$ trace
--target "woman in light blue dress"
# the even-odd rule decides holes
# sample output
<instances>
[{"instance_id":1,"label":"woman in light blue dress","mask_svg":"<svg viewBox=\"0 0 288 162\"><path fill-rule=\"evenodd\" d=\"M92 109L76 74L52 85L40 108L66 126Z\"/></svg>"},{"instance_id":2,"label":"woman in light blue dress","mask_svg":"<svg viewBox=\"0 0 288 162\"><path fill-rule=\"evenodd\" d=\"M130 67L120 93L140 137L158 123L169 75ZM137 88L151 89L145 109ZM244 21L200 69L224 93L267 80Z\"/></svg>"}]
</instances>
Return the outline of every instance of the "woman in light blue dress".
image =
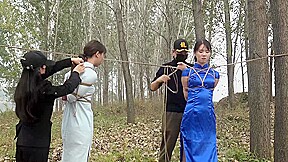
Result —
<instances>
[{"instance_id":1,"label":"woman in light blue dress","mask_svg":"<svg viewBox=\"0 0 288 162\"><path fill-rule=\"evenodd\" d=\"M180 149L181 156L180 160L183 162L217 162L216 128L216 120L215 116L213 103L212 99L213 95L213 91L218 82L219 78L219 73L210 67L208 63L211 55L211 47L210 43L206 40L200 40L196 42L194 47L195 61L196 61L193 67L189 67L183 70L182 75L181 81L182 81L184 97L186 98L187 102L184 112L181 125L181 151Z\"/></svg>"},{"instance_id":2,"label":"woman in light blue dress","mask_svg":"<svg viewBox=\"0 0 288 162\"><path fill-rule=\"evenodd\" d=\"M84 49L84 53L82 57L84 61L85 71L80 77L82 81L72 94L67 95L66 100L62 123L62 129L63 149L62 162L87 162L89 158L90 150L92 145L93 133L93 123L92 96L95 91L94 83L95 84L97 80L97 75L95 71L95 67L97 67L104 61L104 57L106 52L106 48L103 44L96 40L92 40L85 45ZM70 73L65 74L66 79L70 77Z\"/></svg>"}]
</instances>

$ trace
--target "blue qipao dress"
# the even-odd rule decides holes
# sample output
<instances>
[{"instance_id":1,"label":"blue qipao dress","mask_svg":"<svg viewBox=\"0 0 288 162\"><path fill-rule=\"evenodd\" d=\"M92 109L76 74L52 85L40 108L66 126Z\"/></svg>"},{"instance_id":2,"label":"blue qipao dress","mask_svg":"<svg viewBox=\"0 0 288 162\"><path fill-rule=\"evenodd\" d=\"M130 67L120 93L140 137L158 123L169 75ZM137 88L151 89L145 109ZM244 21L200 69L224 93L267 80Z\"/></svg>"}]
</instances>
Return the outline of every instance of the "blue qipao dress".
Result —
<instances>
[{"instance_id":1,"label":"blue qipao dress","mask_svg":"<svg viewBox=\"0 0 288 162\"><path fill-rule=\"evenodd\" d=\"M185 152L186 162L217 162L218 158L217 157L216 132L216 119L214 111L213 101L212 100L215 81L217 78L218 80L220 76L218 72L211 68L206 64L202 66L196 62L192 68L186 68L182 73L182 77L188 76L188 94L187 103L184 112L181 125L181 138L180 136L181 144L180 159L182 162L183 152Z\"/></svg>"}]
</instances>

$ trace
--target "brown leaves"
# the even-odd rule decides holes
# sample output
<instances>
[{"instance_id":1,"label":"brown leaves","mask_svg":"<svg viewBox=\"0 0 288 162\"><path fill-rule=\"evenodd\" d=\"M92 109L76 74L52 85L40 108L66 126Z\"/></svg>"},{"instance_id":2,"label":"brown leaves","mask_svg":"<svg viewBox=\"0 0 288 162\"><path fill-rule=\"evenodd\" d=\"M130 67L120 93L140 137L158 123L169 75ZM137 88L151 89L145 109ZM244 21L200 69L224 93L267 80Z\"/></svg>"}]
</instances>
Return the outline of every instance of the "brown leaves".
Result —
<instances>
[{"instance_id":1,"label":"brown leaves","mask_svg":"<svg viewBox=\"0 0 288 162\"><path fill-rule=\"evenodd\" d=\"M101 128L99 132L96 127L95 134L93 140L93 151L97 157L97 155L104 155L110 152L117 152L124 155L128 153L131 150L139 150L143 151L142 156L145 157L153 157L157 156L157 151L160 145L160 136L161 138L160 126L161 124L159 120L151 120L146 123L142 122L138 122L135 124L129 124L124 127L119 125L119 123L114 124L110 127L106 129Z\"/></svg>"},{"instance_id":2,"label":"brown leaves","mask_svg":"<svg viewBox=\"0 0 288 162\"><path fill-rule=\"evenodd\" d=\"M135 124L127 124L126 119L125 106L120 105L105 107L97 107L94 111L94 134L91 153L90 157L90 161L96 162L98 161L103 162L107 161L112 162L116 161L123 162L143 161L148 162L157 161L161 138L161 125L162 107L153 102L149 101L138 105L136 109L137 117ZM218 154L219 162L252 161L256 161L249 151L249 114L247 106L231 110L227 110L226 108L221 106L222 107L216 107L217 123L217 136ZM15 146L13 138L15 134L15 126L18 121L15 117L13 120L11 116L15 116L14 113L8 113L7 117L0 116L3 122L0 125L0 147L0 159L8 155L11 159L15 154ZM53 115L52 140L50 154L49 156L52 161L60 161L62 152L61 125L62 116L61 113L54 113ZM179 141L178 141L174 150L172 161L179 161Z\"/></svg>"}]
</instances>

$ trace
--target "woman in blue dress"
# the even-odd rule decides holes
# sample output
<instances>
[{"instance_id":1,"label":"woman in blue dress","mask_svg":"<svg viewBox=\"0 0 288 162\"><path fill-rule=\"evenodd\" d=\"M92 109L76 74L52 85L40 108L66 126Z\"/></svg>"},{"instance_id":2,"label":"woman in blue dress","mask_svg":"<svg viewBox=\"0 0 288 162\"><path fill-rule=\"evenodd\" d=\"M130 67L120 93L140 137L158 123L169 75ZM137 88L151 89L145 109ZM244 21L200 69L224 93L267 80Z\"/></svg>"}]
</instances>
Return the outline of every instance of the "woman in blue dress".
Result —
<instances>
[{"instance_id":1,"label":"woman in blue dress","mask_svg":"<svg viewBox=\"0 0 288 162\"><path fill-rule=\"evenodd\" d=\"M183 70L181 79L183 86L183 90L184 96L187 101L182 120L181 127L181 142L180 161L185 162L217 162L216 128L216 120L215 116L213 103L212 99L213 95L213 91L217 84L220 76L218 72L213 69L209 66L209 61L211 54L211 44L207 40L203 39L196 42L194 47L195 63L193 67L189 67Z\"/></svg>"}]
</instances>

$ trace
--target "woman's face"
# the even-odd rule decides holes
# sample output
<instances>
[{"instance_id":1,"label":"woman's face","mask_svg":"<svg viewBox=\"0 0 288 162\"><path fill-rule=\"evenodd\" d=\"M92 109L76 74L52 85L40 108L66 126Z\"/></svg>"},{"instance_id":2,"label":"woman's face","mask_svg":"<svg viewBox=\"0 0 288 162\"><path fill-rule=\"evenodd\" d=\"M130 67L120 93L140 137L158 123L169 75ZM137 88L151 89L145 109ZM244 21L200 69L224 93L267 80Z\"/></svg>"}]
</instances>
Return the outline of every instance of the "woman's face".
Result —
<instances>
[{"instance_id":1,"label":"woman's face","mask_svg":"<svg viewBox=\"0 0 288 162\"><path fill-rule=\"evenodd\" d=\"M97 52L93 57L95 58L94 61L94 66L98 67L99 65L103 63L105 57L105 53L101 53Z\"/></svg>"},{"instance_id":2,"label":"woman's face","mask_svg":"<svg viewBox=\"0 0 288 162\"><path fill-rule=\"evenodd\" d=\"M206 64L206 62L207 64L210 58L211 54L211 53L209 49L203 44L201 44L197 51L196 50L195 55L197 59L197 63L201 64L202 65Z\"/></svg>"}]
</instances>

